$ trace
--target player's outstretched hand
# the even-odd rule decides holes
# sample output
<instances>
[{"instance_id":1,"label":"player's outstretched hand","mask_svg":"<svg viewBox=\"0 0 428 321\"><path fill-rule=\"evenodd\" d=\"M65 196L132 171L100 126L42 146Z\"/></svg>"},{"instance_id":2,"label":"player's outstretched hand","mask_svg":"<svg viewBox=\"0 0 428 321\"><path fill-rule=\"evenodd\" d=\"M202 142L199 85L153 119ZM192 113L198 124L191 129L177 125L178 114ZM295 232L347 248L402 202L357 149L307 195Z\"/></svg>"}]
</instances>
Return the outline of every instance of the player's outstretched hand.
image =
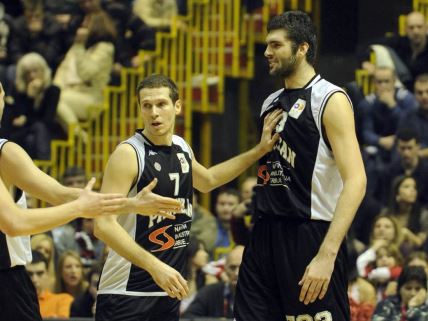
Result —
<instances>
[{"instance_id":1,"label":"player's outstretched hand","mask_svg":"<svg viewBox=\"0 0 428 321\"><path fill-rule=\"evenodd\" d=\"M280 137L279 134L274 131L276 126L283 116L282 117L283 113L282 109L277 109L267 115L264 120L263 130L261 138L259 143L259 147L262 151L263 155L271 151L273 147Z\"/></svg>"},{"instance_id":2,"label":"player's outstretched hand","mask_svg":"<svg viewBox=\"0 0 428 321\"><path fill-rule=\"evenodd\" d=\"M136 197L135 202L136 212L142 215L158 215L163 216L170 219L175 219L174 213L182 212L182 206L180 202L176 199L161 196L152 192L156 185L158 180L154 178L151 183L150 183L139 192Z\"/></svg>"},{"instance_id":3,"label":"player's outstretched hand","mask_svg":"<svg viewBox=\"0 0 428 321\"><path fill-rule=\"evenodd\" d=\"M96 181L93 177L88 183L81 193L77 201L79 208L80 216L88 218L93 218L97 217L101 215L121 214L123 212L123 208L126 203L127 199L123 195L119 194L102 194L91 191Z\"/></svg>"},{"instance_id":4,"label":"player's outstretched hand","mask_svg":"<svg viewBox=\"0 0 428 321\"><path fill-rule=\"evenodd\" d=\"M299 282L301 289L299 301L304 303L306 305L313 302L317 299L323 299L327 291L330 282L334 267L335 257L329 257L318 254L310 263L306 268L305 272L302 278Z\"/></svg>"},{"instance_id":5,"label":"player's outstretched hand","mask_svg":"<svg viewBox=\"0 0 428 321\"><path fill-rule=\"evenodd\" d=\"M159 261L159 263L156 267L151 274L153 279L159 287L163 289L171 298L176 298L179 300L181 300L187 296L189 292L187 281L182 277L180 273L173 268L163 262Z\"/></svg>"}]
</instances>

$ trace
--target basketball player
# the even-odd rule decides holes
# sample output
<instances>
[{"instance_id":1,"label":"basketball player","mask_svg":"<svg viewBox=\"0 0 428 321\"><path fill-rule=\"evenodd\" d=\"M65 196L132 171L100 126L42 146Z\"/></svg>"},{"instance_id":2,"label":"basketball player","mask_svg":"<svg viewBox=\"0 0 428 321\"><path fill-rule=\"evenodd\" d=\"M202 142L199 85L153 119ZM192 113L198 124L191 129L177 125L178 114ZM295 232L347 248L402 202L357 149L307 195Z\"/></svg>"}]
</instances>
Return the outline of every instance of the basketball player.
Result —
<instances>
[{"instance_id":1,"label":"basketball player","mask_svg":"<svg viewBox=\"0 0 428 321\"><path fill-rule=\"evenodd\" d=\"M41 320L37 297L34 287L25 270L25 264L31 262L30 236L21 236L46 231L56 226L64 224L78 217L93 218L103 214L120 214L128 212L137 207L159 215L165 215L177 211L180 206L177 201L156 195L151 192L157 181L152 182L136 198L126 199L117 194L98 194L91 191L96 179L91 179L85 189L68 188L63 186L37 168L26 153L19 146L0 138L0 285L0 319L6 321L28 321ZM36 197L46 201L54 205L69 202L63 205L42 209L34 209L26 210L25 193L21 190L26 190ZM4 92L0 83L0 120L4 109ZM15 196L16 205L8 191L14 186L18 189Z\"/></svg>"},{"instance_id":2,"label":"basketball player","mask_svg":"<svg viewBox=\"0 0 428 321\"><path fill-rule=\"evenodd\" d=\"M232 180L271 149L278 137L273 130L281 115L281 111L273 112L265 118L264 129L260 143L249 151L208 169L204 167L196 161L189 145L180 137L173 134L176 115L180 113L181 106L176 85L172 80L162 75L152 75L140 82L137 88L137 95L144 126L144 130L138 130L136 134L118 146L109 159L105 172L101 191L127 194L131 197L154 178L158 178L158 184L154 190L158 194L179 199L183 205L183 211L177 214L174 221L158 216L145 217L134 215L96 219L95 232L96 236L104 241L111 249L101 275L97 300L96 320L178 321L179 317L179 301L188 294L189 289L182 275L185 268L185 248L188 244L192 217L192 202L193 186L202 192L207 192Z\"/></svg>"},{"instance_id":3,"label":"basketball player","mask_svg":"<svg viewBox=\"0 0 428 321\"><path fill-rule=\"evenodd\" d=\"M261 112L262 120L272 110L281 108L283 116L275 131L281 135L272 151L266 154L259 162L258 183L255 189L255 203L254 207L256 220L240 270L235 303L235 317L237 321L277 321L314 320L318 321L349 320L349 308L347 294L346 255L343 240L365 192L366 177L356 137L351 103L342 89L328 82L315 72L316 34L315 29L308 15L298 11L289 11L275 17L268 23L265 55L268 60L270 75L282 77L284 88L273 93L264 101Z\"/></svg>"}]
</instances>

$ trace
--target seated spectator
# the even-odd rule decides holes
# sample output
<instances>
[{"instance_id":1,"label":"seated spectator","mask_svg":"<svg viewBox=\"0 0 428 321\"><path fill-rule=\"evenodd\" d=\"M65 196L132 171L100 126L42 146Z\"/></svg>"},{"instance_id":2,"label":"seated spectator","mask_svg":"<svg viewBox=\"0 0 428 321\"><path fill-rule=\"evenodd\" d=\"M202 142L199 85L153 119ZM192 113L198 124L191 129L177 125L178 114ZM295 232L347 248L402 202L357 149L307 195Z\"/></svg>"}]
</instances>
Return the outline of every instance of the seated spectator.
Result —
<instances>
[{"instance_id":1,"label":"seated spectator","mask_svg":"<svg viewBox=\"0 0 428 321\"><path fill-rule=\"evenodd\" d=\"M58 263L58 271L56 280L55 291L57 293L67 293L71 295L75 298L83 293L87 290L88 286L88 282L84 279L83 270L83 265L81 261L80 257L76 252L72 251L65 251L60 257Z\"/></svg>"},{"instance_id":2,"label":"seated spectator","mask_svg":"<svg viewBox=\"0 0 428 321\"><path fill-rule=\"evenodd\" d=\"M101 271L100 267L97 265L92 268L88 274L88 278L89 284L88 289L82 294L76 297L71 306L70 313L70 317L89 318L93 318L95 314L95 304L97 293L97 289Z\"/></svg>"},{"instance_id":3,"label":"seated spectator","mask_svg":"<svg viewBox=\"0 0 428 321\"><path fill-rule=\"evenodd\" d=\"M390 205L384 212L394 217L397 221L400 232L402 237L402 241L400 247L402 253L406 258L412 250L420 249L426 241L428 233L428 210L421 208L417 201L418 190L416 180L411 176L397 176L393 182L392 188Z\"/></svg>"},{"instance_id":4,"label":"seated spectator","mask_svg":"<svg viewBox=\"0 0 428 321\"><path fill-rule=\"evenodd\" d=\"M350 305L351 317L351 321L369 321L376 305L376 291L373 285L369 282L363 278L358 275L356 263L357 255L356 249L350 248L348 252L349 257L348 286L348 294Z\"/></svg>"},{"instance_id":5,"label":"seated spectator","mask_svg":"<svg viewBox=\"0 0 428 321\"><path fill-rule=\"evenodd\" d=\"M13 38L10 49L12 61L15 63L25 54L31 52L36 52L43 56L52 70L55 70L60 60L62 47L61 34L61 27L52 16L44 12L44 4L43 0L24 0L24 15L16 19Z\"/></svg>"},{"instance_id":6,"label":"seated spectator","mask_svg":"<svg viewBox=\"0 0 428 321\"><path fill-rule=\"evenodd\" d=\"M180 312L183 313L194 299L197 293L203 286L217 282L217 278L211 275L205 273L203 268L207 265L209 256L205 250L202 242L195 238L191 236L189 245L186 248L186 257L187 265L186 272L183 276L187 281L189 289L188 296L181 301L180 308Z\"/></svg>"},{"instance_id":7,"label":"seated spectator","mask_svg":"<svg viewBox=\"0 0 428 321\"><path fill-rule=\"evenodd\" d=\"M245 179L242 184L240 190L240 204L233 209L231 221L231 229L234 242L241 245L246 245L248 241L250 231L252 227L251 218L252 220L252 214L251 203L254 192L253 190L257 183L257 177L251 176Z\"/></svg>"},{"instance_id":8,"label":"seated spectator","mask_svg":"<svg viewBox=\"0 0 428 321\"><path fill-rule=\"evenodd\" d=\"M0 81L3 85L6 95L9 95L12 88L15 77L15 66L13 63L10 51L10 48L13 36L14 31L12 18L6 13L3 3L0 3Z\"/></svg>"},{"instance_id":9,"label":"seated spectator","mask_svg":"<svg viewBox=\"0 0 428 321\"><path fill-rule=\"evenodd\" d=\"M201 289L197 294L194 300L183 315L184 318L208 317L223 318L233 318L233 311L232 311L238 274L240 265L241 265L244 248L243 246L238 245L227 255L225 271L227 276L227 281L209 285Z\"/></svg>"},{"instance_id":10,"label":"seated spectator","mask_svg":"<svg viewBox=\"0 0 428 321\"><path fill-rule=\"evenodd\" d=\"M217 197L215 208L217 225L217 229L214 233L216 236L214 244L210 244L206 243L207 250L211 255L214 260L216 260L225 255L233 248L234 244L233 239L231 233L231 224L232 212L235 207L239 204L239 195L238 191L234 189L228 188L220 191Z\"/></svg>"},{"instance_id":11,"label":"seated spectator","mask_svg":"<svg viewBox=\"0 0 428 321\"><path fill-rule=\"evenodd\" d=\"M212 213L200 205L198 201L198 194L194 191L193 198L192 208L193 212L191 234L196 238L206 246L206 244L214 244L216 239L216 235L212 232L217 228L217 223L215 218Z\"/></svg>"},{"instance_id":12,"label":"seated spectator","mask_svg":"<svg viewBox=\"0 0 428 321\"><path fill-rule=\"evenodd\" d=\"M413 128L402 128L397 133L397 157L379 173L379 183L378 190L375 194L385 206L391 201L390 196L392 183L395 177L402 175L410 175L416 179L419 194L418 195L418 202L423 205L428 205L428 160L424 159L419 156L420 148L419 136Z\"/></svg>"},{"instance_id":13,"label":"seated spectator","mask_svg":"<svg viewBox=\"0 0 428 321\"><path fill-rule=\"evenodd\" d=\"M45 285L46 289L53 291L54 289L56 278L56 273L55 246L53 241L51 237L47 234L38 234L31 237L31 247L32 251L37 251L42 254L45 258L48 264L48 268L47 269L48 273L47 278Z\"/></svg>"},{"instance_id":14,"label":"seated spectator","mask_svg":"<svg viewBox=\"0 0 428 321\"><path fill-rule=\"evenodd\" d=\"M54 294L47 289L46 285L48 281L48 264L46 258L42 254L37 251L32 251L32 262L26 266L27 271L36 290L39 302L41 316L44 318L69 318L70 314L70 307L73 300L72 296L66 293L60 293Z\"/></svg>"},{"instance_id":15,"label":"seated spectator","mask_svg":"<svg viewBox=\"0 0 428 321\"><path fill-rule=\"evenodd\" d=\"M172 18L178 14L177 0L135 0L133 6L133 10L134 14L138 16L142 21L150 27L156 30L167 30L171 27Z\"/></svg>"},{"instance_id":16,"label":"seated spectator","mask_svg":"<svg viewBox=\"0 0 428 321\"><path fill-rule=\"evenodd\" d=\"M51 70L42 56L37 53L30 53L24 55L18 62L16 76L16 85L11 94L11 101L6 106L2 123L7 137L18 144L25 149L32 158L41 159L50 159L51 155L50 147L52 139L57 128L55 117L58 105L60 93L60 89L56 86L52 84Z\"/></svg>"},{"instance_id":17,"label":"seated spectator","mask_svg":"<svg viewBox=\"0 0 428 321\"><path fill-rule=\"evenodd\" d=\"M414 85L414 92L416 99L418 103L418 108L407 113L400 123L400 128L412 128L416 132L419 137L421 148L419 152L419 156L423 158L428 158L428 73L417 76Z\"/></svg>"},{"instance_id":18,"label":"seated spectator","mask_svg":"<svg viewBox=\"0 0 428 321\"><path fill-rule=\"evenodd\" d=\"M428 48L427 44L428 36L428 27L424 15L420 12L410 12L406 18L406 23L405 36L386 37L376 42L380 44L385 45L394 50L394 51L410 72L411 77L403 81L408 90L412 90L414 81L418 75L428 72Z\"/></svg>"},{"instance_id":19,"label":"seated spectator","mask_svg":"<svg viewBox=\"0 0 428 321\"><path fill-rule=\"evenodd\" d=\"M398 293L379 302L372 317L372 321L400 321L404 320L413 321L428 320L428 305L425 303L427 295L427 277L423 268L421 267L405 267L400 275L398 279Z\"/></svg>"},{"instance_id":20,"label":"seated spectator","mask_svg":"<svg viewBox=\"0 0 428 321\"><path fill-rule=\"evenodd\" d=\"M103 100L103 89L108 83L113 64L114 50L113 44L116 33L111 19L103 12L92 14L86 17L80 28L77 30L73 45L69 50L58 68L53 82L61 88L61 94L58 109L58 116L66 133L69 125L73 124L77 125L79 120L87 120L98 113L100 109L91 115L91 107L101 107ZM78 133L81 133L80 127L77 127Z\"/></svg>"},{"instance_id":21,"label":"seated spectator","mask_svg":"<svg viewBox=\"0 0 428 321\"><path fill-rule=\"evenodd\" d=\"M415 98L407 89L397 88L394 86L396 75L393 69L386 67L378 67L374 72L374 77L375 93L366 96L362 102L357 107L362 114L362 134L364 144L378 148L377 155L382 163L388 163L391 155L395 141L395 135L400 121L404 114L408 111L416 108L417 103Z\"/></svg>"}]
</instances>

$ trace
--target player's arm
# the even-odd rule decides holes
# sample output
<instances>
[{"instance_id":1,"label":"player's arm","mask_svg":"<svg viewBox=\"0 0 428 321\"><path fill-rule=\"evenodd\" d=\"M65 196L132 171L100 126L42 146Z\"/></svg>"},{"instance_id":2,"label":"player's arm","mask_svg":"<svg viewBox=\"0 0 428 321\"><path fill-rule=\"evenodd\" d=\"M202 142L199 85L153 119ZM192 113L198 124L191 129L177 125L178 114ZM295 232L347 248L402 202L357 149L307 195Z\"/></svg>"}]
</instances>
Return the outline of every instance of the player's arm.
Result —
<instances>
[{"instance_id":1,"label":"player's arm","mask_svg":"<svg viewBox=\"0 0 428 321\"><path fill-rule=\"evenodd\" d=\"M18 145L8 141L3 147L0 157L0 172L2 177L7 185L14 185L37 198L45 201L53 205L57 205L77 199L82 191L81 189L65 187L35 166L32 160L24 150Z\"/></svg>"},{"instance_id":2,"label":"player's arm","mask_svg":"<svg viewBox=\"0 0 428 321\"><path fill-rule=\"evenodd\" d=\"M273 132L276 125L282 116L282 110L276 110L269 114L265 117L262 135L259 143L254 147L248 151L221 163L207 169L194 159L192 161L193 183L195 188L202 192L208 192L232 180L240 175L244 171L272 149L274 145L279 138L279 134Z\"/></svg>"},{"instance_id":3,"label":"player's arm","mask_svg":"<svg viewBox=\"0 0 428 321\"><path fill-rule=\"evenodd\" d=\"M78 217L85 217L92 218L101 215L115 213L121 206L123 199L120 195L102 194L91 192L95 179L90 180L90 181L77 200L59 206L40 209L23 209L17 206L14 202L1 179L0 180L0 231L11 236L28 235L44 232L57 226L62 225Z\"/></svg>"},{"instance_id":4,"label":"player's arm","mask_svg":"<svg viewBox=\"0 0 428 321\"><path fill-rule=\"evenodd\" d=\"M95 235L121 256L136 265L150 273L154 280L169 296L181 299L187 295L188 289L186 282L178 272L161 261L137 244L133 238L124 230L117 221L117 216L108 216L95 219ZM102 193L119 193L125 196L137 179L138 171L137 157L134 148L128 144L122 144L112 154L107 164L104 175L101 190ZM135 208L134 200L129 200L128 208Z\"/></svg>"},{"instance_id":5,"label":"player's arm","mask_svg":"<svg viewBox=\"0 0 428 321\"><path fill-rule=\"evenodd\" d=\"M327 291L337 254L342 243L365 193L366 183L366 176L362 159L358 143L356 137L354 119L351 106L345 95L341 93L335 93L329 100L325 108L323 118L323 122L330 145L339 171L343 182L343 189L339 197L334 214L333 220L316 256L307 267L302 279L299 283L302 287L300 295L300 300L307 304L310 302L314 302L317 298L322 299Z\"/></svg>"}]
</instances>

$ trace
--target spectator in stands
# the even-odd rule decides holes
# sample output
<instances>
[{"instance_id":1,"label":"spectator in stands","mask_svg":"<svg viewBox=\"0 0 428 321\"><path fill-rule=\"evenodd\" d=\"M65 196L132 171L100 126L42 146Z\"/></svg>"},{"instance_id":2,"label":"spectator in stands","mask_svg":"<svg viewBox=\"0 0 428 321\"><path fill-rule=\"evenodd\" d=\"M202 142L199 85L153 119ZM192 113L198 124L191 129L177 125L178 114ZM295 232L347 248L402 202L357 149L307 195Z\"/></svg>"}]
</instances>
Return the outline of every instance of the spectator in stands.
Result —
<instances>
[{"instance_id":1,"label":"spectator in stands","mask_svg":"<svg viewBox=\"0 0 428 321\"><path fill-rule=\"evenodd\" d=\"M416 109L417 103L415 98L407 89L397 88L394 86L396 75L394 70L388 67L379 67L375 70L373 79L375 87L375 93L366 96L357 108L362 114L362 133L364 145L375 146L378 150L377 155L382 163L388 163L391 155L395 141L395 135L400 121L404 114L409 110Z\"/></svg>"},{"instance_id":2,"label":"spectator in stands","mask_svg":"<svg viewBox=\"0 0 428 321\"><path fill-rule=\"evenodd\" d=\"M53 294L46 286L48 279L48 263L44 255L36 251L32 251L32 262L26 265L27 271L36 290L40 307L40 313L43 318L69 318L70 314L70 307L73 300L72 296L66 293L61 293Z\"/></svg>"},{"instance_id":3,"label":"spectator in stands","mask_svg":"<svg viewBox=\"0 0 428 321\"><path fill-rule=\"evenodd\" d=\"M363 278L359 276L356 265L356 261L358 253L353 248L349 248L348 251L349 255L348 288L348 294L350 305L351 317L351 321L370 321L376 304L376 291L373 285L369 282Z\"/></svg>"},{"instance_id":4,"label":"spectator in stands","mask_svg":"<svg viewBox=\"0 0 428 321\"><path fill-rule=\"evenodd\" d=\"M239 204L239 193L236 189L228 188L220 191L217 197L215 208L217 224L217 228L214 234L216 235L215 244L206 244L207 250L211 255L214 260L216 260L222 256L228 253L234 245L231 233L231 225L232 212L235 207Z\"/></svg>"},{"instance_id":5,"label":"spectator in stands","mask_svg":"<svg viewBox=\"0 0 428 321\"><path fill-rule=\"evenodd\" d=\"M177 0L135 0L133 6L133 10L134 14L141 18L142 21L150 27L156 30L169 30L170 26L171 26L172 18L178 14Z\"/></svg>"},{"instance_id":6,"label":"spectator in stands","mask_svg":"<svg viewBox=\"0 0 428 321\"><path fill-rule=\"evenodd\" d=\"M116 33L113 23L106 13L101 12L90 15L86 17L81 27L77 30L73 45L69 50L58 68L53 82L61 88L61 94L58 109L58 115L65 130L67 131L69 125L73 124L77 125L79 120L86 120L95 115L99 112L103 99L103 89L108 83L113 64L114 50L113 44ZM98 107L96 111L92 113L91 107ZM77 127L77 132L82 133L81 127Z\"/></svg>"},{"instance_id":7,"label":"spectator in stands","mask_svg":"<svg viewBox=\"0 0 428 321\"><path fill-rule=\"evenodd\" d=\"M213 214L199 204L197 191L193 195L192 212L193 210L192 222L191 235L198 239L199 241L203 243L205 248L207 248L207 244L212 247L216 240L216 234L212 232L215 231L217 227L217 222Z\"/></svg>"},{"instance_id":8,"label":"spectator in stands","mask_svg":"<svg viewBox=\"0 0 428 321\"><path fill-rule=\"evenodd\" d=\"M232 310L233 306L238 273L240 265L241 265L244 248L243 246L238 245L227 255L225 271L228 278L227 282L221 282L207 286L201 289L196 296L195 300L190 305L182 317L189 318L202 317L229 318L233 318Z\"/></svg>"},{"instance_id":9,"label":"spectator in stands","mask_svg":"<svg viewBox=\"0 0 428 321\"><path fill-rule=\"evenodd\" d=\"M412 128L418 133L420 140L421 150L419 151L419 155L424 158L428 158L428 73L420 74L416 79L414 85L414 93L418 103L418 107L416 110L410 111L405 116L400 123L400 127L407 128Z\"/></svg>"},{"instance_id":10,"label":"spectator in stands","mask_svg":"<svg viewBox=\"0 0 428 321\"><path fill-rule=\"evenodd\" d=\"M44 12L44 7L43 0L24 0L24 15L16 19L13 39L10 50L12 60L15 64L24 54L31 52L36 52L43 56L52 70L56 70L61 54L61 27L52 16Z\"/></svg>"},{"instance_id":11,"label":"spectator in stands","mask_svg":"<svg viewBox=\"0 0 428 321\"><path fill-rule=\"evenodd\" d=\"M420 140L418 135L414 128L402 128L397 133L397 139L396 148L398 155L379 175L379 181L378 190L375 195L386 205L390 199L390 195L392 183L395 177L402 175L412 175L416 180L419 194L418 195L418 201L425 206L428 204L428 160L424 159L419 156L420 150Z\"/></svg>"},{"instance_id":12,"label":"spectator in stands","mask_svg":"<svg viewBox=\"0 0 428 321\"><path fill-rule=\"evenodd\" d=\"M15 66L12 62L12 59L10 51L11 42L13 35L14 30L13 25L13 21L11 17L6 13L3 3L0 3L0 83L2 83L6 93L9 94L13 86L14 75L15 71Z\"/></svg>"},{"instance_id":13,"label":"spectator in stands","mask_svg":"<svg viewBox=\"0 0 428 321\"><path fill-rule=\"evenodd\" d=\"M3 125L6 137L22 146L32 158L47 160L51 157L50 145L57 126L55 119L57 109L60 95L60 89L56 86L52 84L51 71L44 58L39 53L29 53L22 56L17 65L16 80L16 84L11 96L4 112Z\"/></svg>"},{"instance_id":14,"label":"spectator in stands","mask_svg":"<svg viewBox=\"0 0 428 321\"><path fill-rule=\"evenodd\" d=\"M70 313L70 317L93 318L95 314L95 304L98 284L101 272L100 266L94 265L88 274L88 278L89 284L88 289L82 294L76 297L71 306Z\"/></svg>"},{"instance_id":15,"label":"spectator in stands","mask_svg":"<svg viewBox=\"0 0 428 321\"><path fill-rule=\"evenodd\" d=\"M405 267L400 275L398 282L398 294L387 298L381 301L376 307L372 320L375 321L382 321L386 320L391 321L398 321L405 320L412 321L427 320L428 316L428 305L425 303L427 295L427 277L423 268L421 267Z\"/></svg>"},{"instance_id":16,"label":"spectator in stands","mask_svg":"<svg viewBox=\"0 0 428 321\"><path fill-rule=\"evenodd\" d=\"M183 276L186 280L189 287L189 291L188 296L181 301L180 306L180 313L184 312L194 299L198 291L203 287L209 284L216 283L217 279L216 277L205 273L203 268L207 265L209 256L207 252L205 251L203 243L197 239L191 236L189 245L186 248L186 257L187 265L186 272Z\"/></svg>"},{"instance_id":17,"label":"spectator in stands","mask_svg":"<svg viewBox=\"0 0 428 321\"><path fill-rule=\"evenodd\" d=\"M413 176L403 175L395 178L392 185L391 199L389 207L384 212L394 217L397 221L401 236L402 236L401 251L406 258L412 250L419 249L422 247L426 240L428 233L428 211L420 206L417 201L418 190L416 181Z\"/></svg>"},{"instance_id":18,"label":"spectator in stands","mask_svg":"<svg viewBox=\"0 0 428 321\"><path fill-rule=\"evenodd\" d=\"M155 34L153 29L148 26L137 16L133 13L132 8L121 0L107 0L103 7L113 20L117 31L117 36L115 44L115 62L113 72L114 80L111 81L116 84L119 83L120 71L123 67L139 67L142 63L138 53L141 50L153 50L155 47Z\"/></svg>"},{"instance_id":19,"label":"spectator in stands","mask_svg":"<svg viewBox=\"0 0 428 321\"><path fill-rule=\"evenodd\" d=\"M45 258L48 264L47 270L48 272L47 279L45 285L46 289L53 291L55 286L56 278L56 266L55 253L56 251L54 243L51 237L47 234L38 234L31 237L31 247L32 251L37 251L42 254Z\"/></svg>"},{"instance_id":20,"label":"spectator in stands","mask_svg":"<svg viewBox=\"0 0 428 321\"><path fill-rule=\"evenodd\" d=\"M58 272L56 280L55 293L68 293L75 298L83 293L87 290L88 286L88 282L84 279L83 270L83 265L81 260L79 254L74 251L65 251L60 257L58 263Z\"/></svg>"},{"instance_id":21,"label":"spectator in stands","mask_svg":"<svg viewBox=\"0 0 428 321\"><path fill-rule=\"evenodd\" d=\"M253 189L257 183L257 177L251 176L245 179L242 184L240 190L241 202L233 209L231 221L231 228L233 239L236 244L245 245L248 243L249 233L252 227L251 219L252 215L251 205L251 201L253 194Z\"/></svg>"},{"instance_id":22,"label":"spectator in stands","mask_svg":"<svg viewBox=\"0 0 428 321\"><path fill-rule=\"evenodd\" d=\"M405 266L419 266L423 268L424 268L425 272L428 273L428 257L426 252L422 251L415 251L411 253L410 254L405 262Z\"/></svg>"}]
</instances>

